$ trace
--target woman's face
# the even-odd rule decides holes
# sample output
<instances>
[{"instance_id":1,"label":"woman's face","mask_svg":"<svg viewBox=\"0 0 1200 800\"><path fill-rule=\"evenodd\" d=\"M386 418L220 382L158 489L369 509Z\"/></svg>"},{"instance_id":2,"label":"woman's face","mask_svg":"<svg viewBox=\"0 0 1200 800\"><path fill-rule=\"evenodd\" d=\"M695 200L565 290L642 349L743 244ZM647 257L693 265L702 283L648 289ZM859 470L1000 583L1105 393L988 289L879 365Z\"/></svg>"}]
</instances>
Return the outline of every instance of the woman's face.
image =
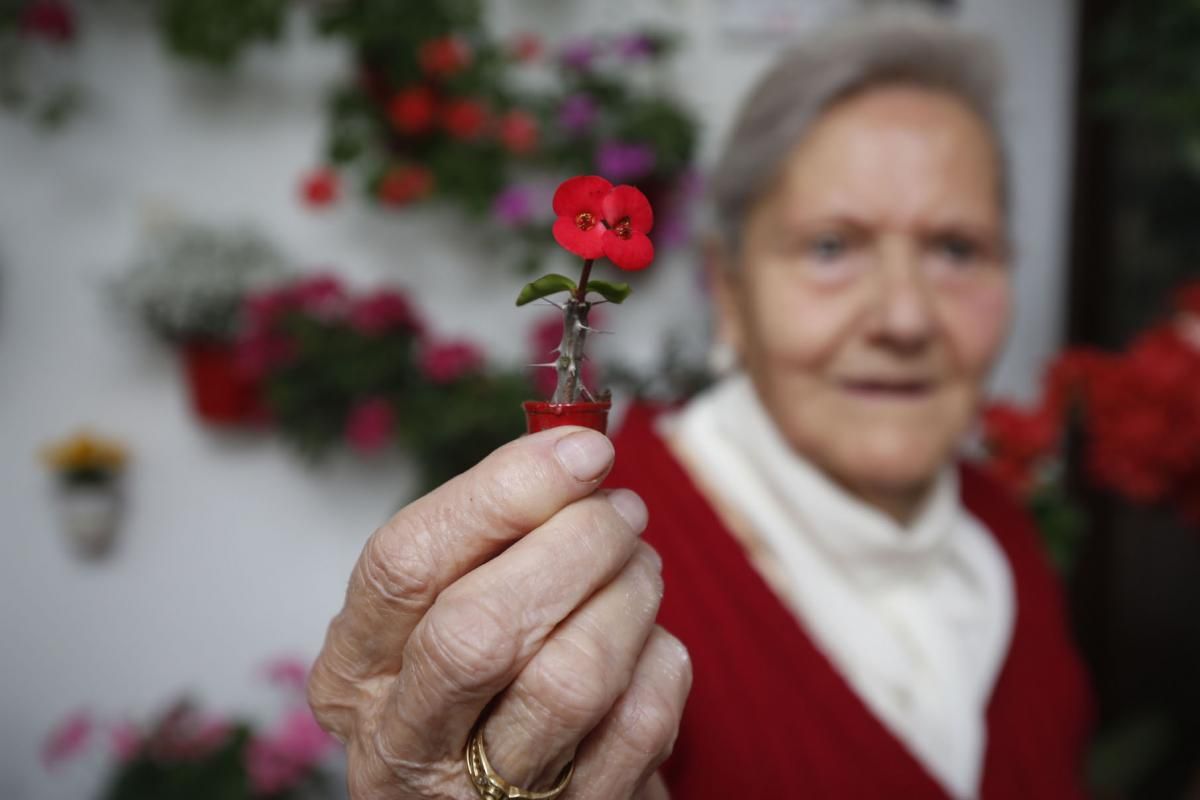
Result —
<instances>
[{"instance_id":1,"label":"woman's face","mask_svg":"<svg viewBox=\"0 0 1200 800\"><path fill-rule=\"evenodd\" d=\"M827 111L791 153L773 190L754 206L747 217L739 261L717 282L721 332L738 352L767 409L792 446L846 488L895 517L907 519L940 467L951 457L974 412L984 378L1004 339L1010 300L998 154L983 120L952 95L927 89L898 85L872 89L844 100Z\"/></svg>"}]
</instances>

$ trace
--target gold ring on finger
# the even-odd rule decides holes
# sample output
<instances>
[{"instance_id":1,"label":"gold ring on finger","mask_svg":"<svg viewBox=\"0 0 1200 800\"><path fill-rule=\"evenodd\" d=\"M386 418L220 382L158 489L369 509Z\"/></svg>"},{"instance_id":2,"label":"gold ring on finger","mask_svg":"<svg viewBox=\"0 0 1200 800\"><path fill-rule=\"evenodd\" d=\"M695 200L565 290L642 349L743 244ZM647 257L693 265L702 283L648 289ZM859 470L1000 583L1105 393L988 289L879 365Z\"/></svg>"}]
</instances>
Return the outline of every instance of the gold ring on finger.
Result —
<instances>
[{"instance_id":1,"label":"gold ring on finger","mask_svg":"<svg viewBox=\"0 0 1200 800\"><path fill-rule=\"evenodd\" d=\"M473 785L483 800L553 800L561 795L566 789L571 780L574 770L574 758L567 762L560 772L553 787L546 791L538 792L522 789L511 784L498 774L488 760L483 744L483 721L474 728L468 742L465 755L467 771Z\"/></svg>"}]
</instances>

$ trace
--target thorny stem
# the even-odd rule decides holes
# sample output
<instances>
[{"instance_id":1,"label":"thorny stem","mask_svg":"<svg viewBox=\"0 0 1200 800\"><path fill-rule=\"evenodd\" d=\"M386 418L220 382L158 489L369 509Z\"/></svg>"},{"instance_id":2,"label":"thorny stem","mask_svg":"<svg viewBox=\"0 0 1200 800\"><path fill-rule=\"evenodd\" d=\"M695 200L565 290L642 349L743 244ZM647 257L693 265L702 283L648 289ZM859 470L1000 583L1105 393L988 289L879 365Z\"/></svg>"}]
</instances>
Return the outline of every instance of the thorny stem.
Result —
<instances>
[{"instance_id":1,"label":"thorny stem","mask_svg":"<svg viewBox=\"0 0 1200 800\"><path fill-rule=\"evenodd\" d=\"M576 402L582 399L593 399L582 381L580 373L584 356L584 346L588 329L588 315L591 305L586 299L587 286L593 260L587 259L584 263L581 276L576 290L566 301L563 308L564 316L563 334L556 363L557 383L551 402L560 403Z\"/></svg>"}]
</instances>

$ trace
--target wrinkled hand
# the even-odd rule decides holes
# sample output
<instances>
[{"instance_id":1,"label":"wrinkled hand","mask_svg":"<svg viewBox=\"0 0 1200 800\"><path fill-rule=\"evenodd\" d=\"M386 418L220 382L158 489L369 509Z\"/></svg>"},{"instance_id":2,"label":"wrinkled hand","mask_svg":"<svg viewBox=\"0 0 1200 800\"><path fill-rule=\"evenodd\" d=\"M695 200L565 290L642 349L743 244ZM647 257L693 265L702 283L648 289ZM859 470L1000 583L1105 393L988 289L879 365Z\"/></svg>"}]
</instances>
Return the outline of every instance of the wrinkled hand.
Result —
<instances>
[{"instance_id":1,"label":"wrinkled hand","mask_svg":"<svg viewBox=\"0 0 1200 800\"><path fill-rule=\"evenodd\" d=\"M478 797L466 775L463 754L468 735L486 710L485 747L494 768L511 783L532 790L546 790L574 754L577 768L563 800L666 798L667 792L654 772L672 747L691 680L690 662L681 643L654 623L663 590L659 556L638 537L647 522L644 503L630 490L596 491L612 464L613 448L603 435L577 428L560 428L522 438L499 449L474 468L403 509L369 538L351 576L344 607L332 622L309 681L309 701L320 724L347 745L349 787L353 800Z\"/></svg>"}]
</instances>

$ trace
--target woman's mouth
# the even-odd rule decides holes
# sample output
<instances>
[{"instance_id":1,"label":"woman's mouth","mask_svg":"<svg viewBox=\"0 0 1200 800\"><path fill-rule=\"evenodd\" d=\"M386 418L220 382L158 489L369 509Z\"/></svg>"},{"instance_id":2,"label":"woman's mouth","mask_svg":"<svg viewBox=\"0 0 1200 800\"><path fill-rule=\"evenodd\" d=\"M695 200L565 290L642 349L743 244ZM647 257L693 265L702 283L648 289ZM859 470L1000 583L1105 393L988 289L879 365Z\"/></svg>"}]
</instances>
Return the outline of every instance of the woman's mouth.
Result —
<instances>
[{"instance_id":1,"label":"woman's mouth","mask_svg":"<svg viewBox=\"0 0 1200 800\"><path fill-rule=\"evenodd\" d=\"M839 381L840 387L854 396L866 399L891 400L918 400L927 398L933 392L935 384L932 380L916 379L889 379L868 378L864 379L846 379Z\"/></svg>"}]
</instances>

